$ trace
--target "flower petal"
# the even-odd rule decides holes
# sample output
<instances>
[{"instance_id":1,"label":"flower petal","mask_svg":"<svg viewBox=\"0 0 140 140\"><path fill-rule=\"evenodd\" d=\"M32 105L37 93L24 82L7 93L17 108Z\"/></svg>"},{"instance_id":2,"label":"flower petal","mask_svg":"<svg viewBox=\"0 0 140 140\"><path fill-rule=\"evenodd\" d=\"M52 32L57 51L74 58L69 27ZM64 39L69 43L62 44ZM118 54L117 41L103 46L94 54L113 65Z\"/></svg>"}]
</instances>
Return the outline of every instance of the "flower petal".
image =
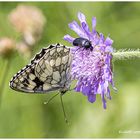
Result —
<instances>
[{"instance_id":1,"label":"flower petal","mask_svg":"<svg viewBox=\"0 0 140 140\"><path fill-rule=\"evenodd\" d=\"M75 20L74 22L73 20L73 22L69 24L69 28L76 32L79 36L84 38L85 36L85 34L82 29Z\"/></svg>"},{"instance_id":2,"label":"flower petal","mask_svg":"<svg viewBox=\"0 0 140 140\"><path fill-rule=\"evenodd\" d=\"M105 94L107 98L111 100L110 91L109 86L107 89L107 93Z\"/></svg>"},{"instance_id":3,"label":"flower petal","mask_svg":"<svg viewBox=\"0 0 140 140\"><path fill-rule=\"evenodd\" d=\"M82 28L87 36L87 39L91 40L91 35L88 25L84 22L81 23Z\"/></svg>"},{"instance_id":4,"label":"flower petal","mask_svg":"<svg viewBox=\"0 0 140 140\"><path fill-rule=\"evenodd\" d=\"M102 101L103 105L103 108L106 109L106 101L104 95L105 94L101 94Z\"/></svg>"},{"instance_id":5,"label":"flower petal","mask_svg":"<svg viewBox=\"0 0 140 140\"><path fill-rule=\"evenodd\" d=\"M78 12L78 18L82 24L82 22L86 22L86 19L84 14L80 12Z\"/></svg>"},{"instance_id":6,"label":"flower petal","mask_svg":"<svg viewBox=\"0 0 140 140\"><path fill-rule=\"evenodd\" d=\"M90 39L91 35L90 30L86 21L86 17L85 16L83 13L79 12L78 15L79 21L80 19L82 29L83 29L87 36L87 39L91 40Z\"/></svg>"},{"instance_id":7,"label":"flower petal","mask_svg":"<svg viewBox=\"0 0 140 140\"><path fill-rule=\"evenodd\" d=\"M92 20L92 32L96 31L95 30L96 24L96 17L93 17Z\"/></svg>"},{"instance_id":8,"label":"flower petal","mask_svg":"<svg viewBox=\"0 0 140 140\"><path fill-rule=\"evenodd\" d=\"M104 43L104 36L101 32L100 34L100 42L101 44Z\"/></svg>"},{"instance_id":9,"label":"flower petal","mask_svg":"<svg viewBox=\"0 0 140 140\"><path fill-rule=\"evenodd\" d=\"M91 89L90 85L86 85L88 86L83 86L82 89L82 93L87 96L88 95L90 94L91 90Z\"/></svg>"},{"instance_id":10,"label":"flower petal","mask_svg":"<svg viewBox=\"0 0 140 140\"><path fill-rule=\"evenodd\" d=\"M107 37L104 43L107 45L105 46L111 46L113 42L113 40L108 37Z\"/></svg>"},{"instance_id":11,"label":"flower petal","mask_svg":"<svg viewBox=\"0 0 140 140\"><path fill-rule=\"evenodd\" d=\"M88 101L92 103L96 101L96 94L92 94L88 95Z\"/></svg>"},{"instance_id":12,"label":"flower petal","mask_svg":"<svg viewBox=\"0 0 140 140\"><path fill-rule=\"evenodd\" d=\"M69 35L65 35L63 39L71 43L73 42L74 38Z\"/></svg>"}]
</instances>

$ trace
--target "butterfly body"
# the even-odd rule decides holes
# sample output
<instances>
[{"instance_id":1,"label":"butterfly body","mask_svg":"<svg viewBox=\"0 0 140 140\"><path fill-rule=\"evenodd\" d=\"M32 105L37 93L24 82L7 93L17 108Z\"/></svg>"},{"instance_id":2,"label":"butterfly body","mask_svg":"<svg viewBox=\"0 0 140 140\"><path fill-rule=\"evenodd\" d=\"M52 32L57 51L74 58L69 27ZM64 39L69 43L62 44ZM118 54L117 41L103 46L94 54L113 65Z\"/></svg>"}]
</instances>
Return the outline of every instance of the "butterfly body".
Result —
<instances>
[{"instance_id":1,"label":"butterfly body","mask_svg":"<svg viewBox=\"0 0 140 140\"><path fill-rule=\"evenodd\" d=\"M40 53L39 53L31 60L31 64L28 65L22 69L14 76L10 82L10 87L15 90L23 92L32 93L47 93L52 91L59 90L62 94L69 90L71 79L71 73L70 75L71 67L72 55L70 52L70 48L67 47L59 44L55 45L51 45L47 48L42 49Z\"/></svg>"}]
</instances>

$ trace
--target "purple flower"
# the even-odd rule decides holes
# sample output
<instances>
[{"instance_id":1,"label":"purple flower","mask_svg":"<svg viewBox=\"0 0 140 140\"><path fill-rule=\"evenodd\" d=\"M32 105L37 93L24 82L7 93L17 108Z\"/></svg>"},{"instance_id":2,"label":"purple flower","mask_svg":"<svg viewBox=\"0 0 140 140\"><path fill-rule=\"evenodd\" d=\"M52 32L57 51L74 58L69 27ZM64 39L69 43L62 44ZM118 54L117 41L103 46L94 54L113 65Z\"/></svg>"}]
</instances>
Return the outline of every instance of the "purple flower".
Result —
<instances>
[{"instance_id":1,"label":"purple flower","mask_svg":"<svg viewBox=\"0 0 140 140\"><path fill-rule=\"evenodd\" d=\"M92 103L96 101L96 94L100 94L102 99L103 107L106 108L106 100L105 98L111 99L109 85L110 83L114 89L115 89L113 81L112 62L112 54L113 50L112 46L113 40L112 40L108 37L105 39L104 35L101 32L100 34L96 31L95 26L96 28L96 19L94 16L92 19L92 30L91 32L86 22L86 18L85 18L84 14L83 14L79 12L78 15L79 20L80 20L81 25L80 27L76 21L74 21L69 24L70 30L71 29L76 32L78 36L90 40L93 48L93 50L82 48L84 47L77 46L71 49L72 53L73 53L72 72L72 77L77 80L77 83L74 91L81 92L86 96L88 97L88 101ZM72 44L75 38L74 38L69 35L65 35L64 38L66 40Z\"/></svg>"}]
</instances>

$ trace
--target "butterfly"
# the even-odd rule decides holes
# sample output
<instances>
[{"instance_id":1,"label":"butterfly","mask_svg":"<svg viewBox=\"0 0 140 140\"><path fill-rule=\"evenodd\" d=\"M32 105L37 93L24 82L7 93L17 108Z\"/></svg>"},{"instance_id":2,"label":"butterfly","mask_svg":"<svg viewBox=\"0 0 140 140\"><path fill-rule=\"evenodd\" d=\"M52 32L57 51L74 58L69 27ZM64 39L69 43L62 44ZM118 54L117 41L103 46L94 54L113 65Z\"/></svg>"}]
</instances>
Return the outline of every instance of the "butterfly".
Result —
<instances>
[{"instance_id":1,"label":"butterfly","mask_svg":"<svg viewBox=\"0 0 140 140\"><path fill-rule=\"evenodd\" d=\"M13 77L10 82L10 87L15 90L18 91L29 93L47 93L52 91L59 90L61 94L63 94L67 91L69 90L71 81L71 73L70 75L71 70L72 56L70 49L70 48L60 44L55 44L57 45L50 45L46 48L44 48L31 60L30 64L27 65L16 74Z\"/></svg>"}]
</instances>

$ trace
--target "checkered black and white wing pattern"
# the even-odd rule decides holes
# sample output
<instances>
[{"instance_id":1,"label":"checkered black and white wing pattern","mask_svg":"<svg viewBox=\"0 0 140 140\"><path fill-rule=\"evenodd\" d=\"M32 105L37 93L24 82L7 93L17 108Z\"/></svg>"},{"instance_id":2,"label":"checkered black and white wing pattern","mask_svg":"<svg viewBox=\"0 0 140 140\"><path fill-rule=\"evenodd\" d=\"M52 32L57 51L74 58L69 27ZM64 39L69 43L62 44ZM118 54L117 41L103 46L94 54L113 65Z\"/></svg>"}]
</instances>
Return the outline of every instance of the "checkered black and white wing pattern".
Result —
<instances>
[{"instance_id":1,"label":"checkered black and white wing pattern","mask_svg":"<svg viewBox=\"0 0 140 140\"><path fill-rule=\"evenodd\" d=\"M31 60L31 64L27 65L26 67L22 69L14 76L10 82L10 87L15 90L24 92L35 93L43 93L56 90L64 91L69 89L70 84L71 80L71 75L70 73L71 69L72 55L70 52L70 48L67 47L59 44L55 45L51 45L47 48L46 49L42 49L40 53L35 56L34 59Z\"/></svg>"}]
</instances>

